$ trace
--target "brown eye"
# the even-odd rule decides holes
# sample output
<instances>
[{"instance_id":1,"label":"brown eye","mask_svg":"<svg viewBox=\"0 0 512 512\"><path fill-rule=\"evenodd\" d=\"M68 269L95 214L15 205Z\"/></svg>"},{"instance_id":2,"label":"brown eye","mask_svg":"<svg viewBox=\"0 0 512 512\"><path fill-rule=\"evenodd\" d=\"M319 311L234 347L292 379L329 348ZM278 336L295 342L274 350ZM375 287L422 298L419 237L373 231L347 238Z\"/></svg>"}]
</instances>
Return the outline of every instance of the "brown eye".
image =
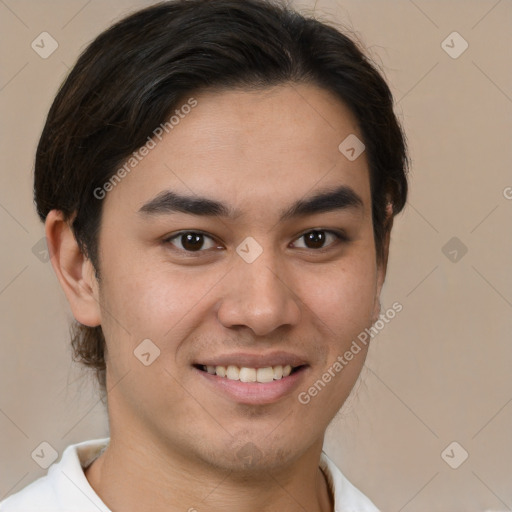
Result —
<instances>
[{"instance_id":1,"label":"brown eye","mask_svg":"<svg viewBox=\"0 0 512 512\"><path fill-rule=\"evenodd\" d=\"M324 249L324 243L328 240L329 236L334 237L335 240L340 241L345 240L345 237L341 234L332 231L324 230L312 230L302 235L296 240L304 239L305 246L298 248L315 249ZM327 247L334 244L330 243Z\"/></svg>"},{"instance_id":2,"label":"brown eye","mask_svg":"<svg viewBox=\"0 0 512 512\"><path fill-rule=\"evenodd\" d=\"M206 249L204 247L206 238L207 239L211 240L211 246L206 248L210 248L215 246L212 238L202 233L198 232L188 231L190 232L182 232L175 235L165 240L166 243L170 243L176 247L180 250L188 252L199 252ZM175 239L177 243L174 243Z\"/></svg>"},{"instance_id":3,"label":"brown eye","mask_svg":"<svg viewBox=\"0 0 512 512\"><path fill-rule=\"evenodd\" d=\"M307 247L316 249L322 248L325 242L326 238L325 232L319 231L313 231L303 236Z\"/></svg>"}]
</instances>

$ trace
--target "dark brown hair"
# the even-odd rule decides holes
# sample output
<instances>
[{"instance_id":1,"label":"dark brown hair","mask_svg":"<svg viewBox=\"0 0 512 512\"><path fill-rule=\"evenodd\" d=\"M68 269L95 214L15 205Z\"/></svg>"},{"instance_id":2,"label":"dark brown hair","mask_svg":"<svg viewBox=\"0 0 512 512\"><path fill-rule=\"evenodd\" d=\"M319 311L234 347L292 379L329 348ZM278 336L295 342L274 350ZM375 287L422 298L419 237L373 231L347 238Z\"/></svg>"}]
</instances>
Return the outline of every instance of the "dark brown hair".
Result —
<instances>
[{"instance_id":1,"label":"dark brown hair","mask_svg":"<svg viewBox=\"0 0 512 512\"><path fill-rule=\"evenodd\" d=\"M176 0L157 4L139 11L118 22L100 35L85 49L61 87L49 111L36 153L34 191L38 214L43 221L51 209L61 210L67 219L73 219L72 228L80 248L93 264L97 277L101 279L98 257L98 234L101 222L102 202L93 192L104 185L137 149L144 145L157 127L165 122L184 97L202 90L239 88L254 89L287 83L311 83L328 90L352 111L360 128L369 164L375 246L378 258L382 259L384 238L391 226L386 221L386 204L391 201L394 215L401 211L406 201L408 160L405 138L393 110L393 97L383 77L354 41L337 29L270 0ZM77 323L73 326L72 339L75 359L95 369L103 396L105 392L105 341L101 326L90 328Z\"/></svg>"}]
</instances>

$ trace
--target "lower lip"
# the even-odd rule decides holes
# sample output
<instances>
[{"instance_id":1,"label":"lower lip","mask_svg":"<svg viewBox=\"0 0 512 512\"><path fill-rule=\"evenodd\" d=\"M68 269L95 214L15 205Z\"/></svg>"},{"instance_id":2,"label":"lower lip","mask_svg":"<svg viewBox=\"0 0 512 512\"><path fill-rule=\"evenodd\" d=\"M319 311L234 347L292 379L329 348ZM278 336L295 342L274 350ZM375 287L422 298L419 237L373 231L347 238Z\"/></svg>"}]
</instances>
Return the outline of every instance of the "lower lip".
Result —
<instances>
[{"instance_id":1,"label":"lower lip","mask_svg":"<svg viewBox=\"0 0 512 512\"><path fill-rule=\"evenodd\" d=\"M247 404L258 405L269 404L277 401L290 394L293 390L297 388L307 372L308 366L303 366L298 370L286 377L266 383L250 382L247 383L222 377L194 368L205 380L206 384L211 386L216 393L220 393L225 396L226 395L236 402Z\"/></svg>"}]
</instances>

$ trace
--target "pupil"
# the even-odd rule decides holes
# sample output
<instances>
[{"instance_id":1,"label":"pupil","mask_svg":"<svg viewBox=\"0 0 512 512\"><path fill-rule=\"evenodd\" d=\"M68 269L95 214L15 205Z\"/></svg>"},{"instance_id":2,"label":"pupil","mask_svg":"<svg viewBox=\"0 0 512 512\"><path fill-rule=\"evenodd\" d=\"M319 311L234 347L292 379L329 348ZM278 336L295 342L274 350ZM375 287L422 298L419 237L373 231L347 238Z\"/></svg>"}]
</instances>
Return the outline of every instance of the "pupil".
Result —
<instances>
[{"instance_id":1,"label":"pupil","mask_svg":"<svg viewBox=\"0 0 512 512\"><path fill-rule=\"evenodd\" d=\"M307 246L309 242L310 243L314 246L311 248L321 248L323 245L325 241L325 233L320 231L313 231L306 235L306 244Z\"/></svg>"},{"instance_id":2,"label":"pupil","mask_svg":"<svg viewBox=\"0 0 512 512\"><path fill-rule=\"evenodd\" d=\"M182 235L182 243L183 247L187 250L191 250L192 251L201 249L203 241L202 239L203 235L201 234L187 233Z\"/></svg>"},{"instance_id":3,"label":"pupil","mask_svg":"<svg viewBox=\"0 0 512 512\"><path fill-rule=\"evenodd\" d=\"M182 243L183 247L187 250L193 251L200 250L203 244L203 235L196 233L187 233L182 235ZM325 242L325 233L321 231L312 231L306 235L306 246L313 248L321 248Z\"/></svg>"}]
</instances>

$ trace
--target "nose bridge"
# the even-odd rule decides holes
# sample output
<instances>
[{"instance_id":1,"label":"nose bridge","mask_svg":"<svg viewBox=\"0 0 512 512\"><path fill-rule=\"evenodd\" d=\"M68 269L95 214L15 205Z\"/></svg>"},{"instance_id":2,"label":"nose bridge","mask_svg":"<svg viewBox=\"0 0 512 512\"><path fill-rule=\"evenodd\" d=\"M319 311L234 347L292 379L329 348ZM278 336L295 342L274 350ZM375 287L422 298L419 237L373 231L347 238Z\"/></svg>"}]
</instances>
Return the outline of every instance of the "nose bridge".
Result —
<instances>
[{"instance_id":1,"label":"nose bridge","mask_svg":"<svg viewBox=\"0 0 512 512\"><path fill-rule=\"evenodd\" d=\"M268 300L276 300L278 296L286 294L283 288L284 275L280 276L279 270L280 266L276 261L276 257L273 252L268 250L252 263L242 262L239 263L237 271L239 273L242 295L245 291L251 301L257 301L259 296Z\"/></svg>"},{"instance_id":2,"label":"nose bridge","mask_svg":"<svg viewBox=\"0 0 512 512\"><path fill-rule=\"evenodd\" d=\"M227 327L232 327L236 325L244 325L250 328L259 335L263 335L285 324L291 325L297 323L300 317L300 309L291 285L287 283L287 276L283 271L283 267L276 251L268 246L264 248L253 239L241 244L237 249L238 254L234 256L233 269L228 275L229 283L227 292L224 296L219 311L219 320Z\"/></svg>"}]
</instances>

